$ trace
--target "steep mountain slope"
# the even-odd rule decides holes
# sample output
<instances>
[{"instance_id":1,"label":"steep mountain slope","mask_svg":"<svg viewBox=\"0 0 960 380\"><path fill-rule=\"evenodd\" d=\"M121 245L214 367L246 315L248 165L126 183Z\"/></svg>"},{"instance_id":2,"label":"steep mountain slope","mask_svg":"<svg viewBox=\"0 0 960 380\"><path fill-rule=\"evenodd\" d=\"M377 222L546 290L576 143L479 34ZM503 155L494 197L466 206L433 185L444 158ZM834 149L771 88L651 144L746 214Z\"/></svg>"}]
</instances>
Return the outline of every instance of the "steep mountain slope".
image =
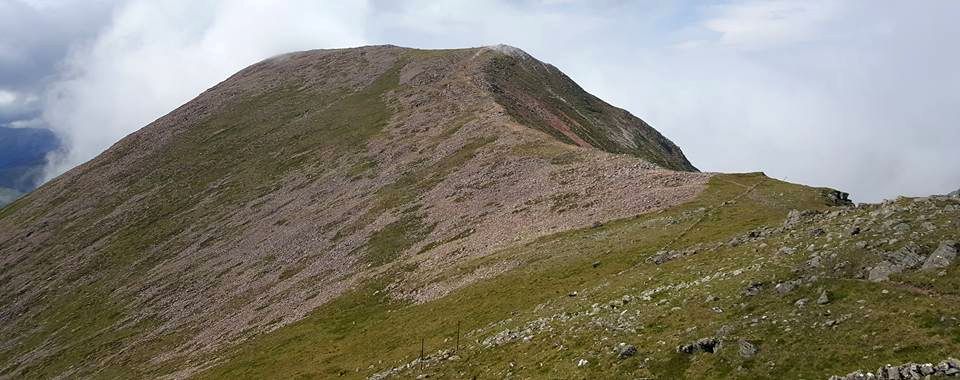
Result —
<instances>
[{"instance_id":1,"label":"steep mountain slope","mask_svg":"<svg viewBox=\"0 0 960 380\"><path fill-rule=\"evenodd\" d=\"M0 373L79 376L148 369L174 358L197 356L294 321L368 279L396 272L388 293L395 298L424 302L514 267L517 261L498 261L452 277L443 269L550 233L660 209L694 198L711 175L663 170L648 161L692 169L679 150L639 120L592 98L589 128L547 106L522 120L561 130L578 140L559 140L514 119L506 109L529 109L494 96L494 83L504 83L492 65L508 65L516 72L545 65L525 54L502 48L425 51L382 46L356 49L301 52L276 57L251 66L117 144L97 158L69 172L0 211L0 286L2 290ZM583 97L582 91L554 69L541 75L542 86L565 98ZM658 145L649 147L637 136L655 136ZM596 150L588 141L603 141Z\"/></svg>"},{"instance_id":2,"label":"steep mountain slope","mask_svg":"<svg viewBox=\"0 0 960 380\"><path fill-rule=\"evenodd\" d=\"M960 198L940 197L852 207L844 193L775 181L760 174L698 174L677 147L640 120L589 95L559 71L510 46L431 51L379 46L286 54L252 65L112 147L105 153L0 210L0 378L100 377L303 378L409 378L426 374L438 378L708 378L819 378L901 362L941 360L960 350L957 267L947 253L960 226Z\"/></svg>"},{"instance_id":3,"label":"steep mountain slope","mask_svg":"<svg viewBox=\"0 0 960 380\"><path fill-rule=\"evenodd\" d=\"M536 128L554 136L559 140L582 146L599 148L608 152L633 154L665 168L688 171L697 171L682 154L678 147L644 122L624 110L613 107L585 91L555 67L535 60L520 50L509 46L500 45L492 48L504 52L504 56L495 56L489 64L484 67L494 97L514 119L525 125Z\"/></svg>"}]
</instances>

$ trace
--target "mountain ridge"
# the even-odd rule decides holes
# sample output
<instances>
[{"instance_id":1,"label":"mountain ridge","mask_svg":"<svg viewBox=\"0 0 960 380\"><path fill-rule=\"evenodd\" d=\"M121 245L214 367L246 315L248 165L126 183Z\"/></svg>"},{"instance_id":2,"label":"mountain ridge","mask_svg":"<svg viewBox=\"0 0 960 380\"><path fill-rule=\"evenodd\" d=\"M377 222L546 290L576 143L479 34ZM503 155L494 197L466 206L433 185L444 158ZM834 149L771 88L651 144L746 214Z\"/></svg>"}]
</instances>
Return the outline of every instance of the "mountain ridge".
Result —
<instances>
[{"instance_id":1,"label":"mountain ridge","mask_svg":"<svg viewBox=\"0 0 960 380\"><path fill-rule=\"evenodd\" d=\"M0 210L0 377L332 378L603 377L689 378L825 377L887 362L939 361L957 350L955 266L945 259L960 221L960 201L950 197L907 199L854 207L843 192L786 183L757 174L698 173L675 145L637 118L586 93L561 72L513 47L499 46L466 49L422 50L383 46L288 53L253 64L122 140L96 158L73 169ZM927 261L944 274L931 276L916 264ZM899 334L882 334L892 324Z\"/></svg>"}]
</instances>

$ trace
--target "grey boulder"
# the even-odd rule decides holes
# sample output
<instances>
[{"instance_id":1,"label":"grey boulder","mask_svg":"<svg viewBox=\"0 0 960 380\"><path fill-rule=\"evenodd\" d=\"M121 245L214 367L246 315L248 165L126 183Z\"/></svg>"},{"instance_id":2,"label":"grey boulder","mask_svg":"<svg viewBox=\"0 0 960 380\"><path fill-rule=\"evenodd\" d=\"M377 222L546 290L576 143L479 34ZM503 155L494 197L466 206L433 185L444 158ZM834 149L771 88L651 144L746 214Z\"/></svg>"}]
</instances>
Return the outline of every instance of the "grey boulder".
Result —
<instances>
[{"instance_id":1,"label":"grey boulder","mask_svg":"<svg viewBox=\"0 0 960 380\"><path fill-rule=\"evenodd\" d=\"M618 350L618 359L623 360L630 357L634 356L637 352L637 348L633 345L627 344L621 344Z\"/></svg>"},{"instance_id":2,"label":"grey boulder","mask_svg":"<svg viewBox=\"0 0 960 380\"><path fill-rule=\"evenodd\" d=\"M895 251L885 253L884 256L891 262L906 269L912 269L920 267L924 263L923 248L913 242L909 242L901 248Z\"/></svg>"},{"instance_id":3,"label":"grey boulder","mask_svg":"<svg viewBox=\"0 0 960 380\"><path fill-rule=\"evenodd\" d=\"M870 269L868 276L868 280L874 282L880 282L889 280L889 276L894 273L898 273L902 272L903 268L899 266L895 265L888 261L884 260L877 264L877 265Z\"/></svg>"},{"instance_id":4,"label":"grey boulder","mask_svg":"<svg viewBox=\"0 0 960 380\"><path fill-rule=\"evenodd\" d=\"M742 339L738 341L739 348L738 352L741 357L745 359L749 359L755 356L758 350L756 346L752 343L746 340Z\"/></svg>"},{"instance_id":5,"label":"grey boulder","mask_svg":"<svg viewBox=\"0 0 960 380\"><path fill-rule=\"evenodd\" d=\"M951 265L956 258L958 251L958 246L956 241L949 240L941 242L938 248L926 259L921 268L922 270L931 271L945 268Z\"/></svg>"}]
</instances>

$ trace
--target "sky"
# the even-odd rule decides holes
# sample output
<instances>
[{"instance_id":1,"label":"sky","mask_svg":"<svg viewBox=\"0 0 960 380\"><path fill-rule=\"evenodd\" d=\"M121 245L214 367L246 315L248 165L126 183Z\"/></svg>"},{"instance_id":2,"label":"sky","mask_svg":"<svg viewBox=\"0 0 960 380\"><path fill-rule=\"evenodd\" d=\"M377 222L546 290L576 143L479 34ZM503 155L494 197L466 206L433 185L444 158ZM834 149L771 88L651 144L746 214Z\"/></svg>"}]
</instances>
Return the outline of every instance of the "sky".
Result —
<instances>
[{"instance_id":1,"label":"sky","mask_svg":"<svg viewBox=\"0 0 960 380\"><path fill-rule=\"evenodd\" d=\"M853 200L873 202L902 195L917 196L945 193L960 188L960 24L953 19L960 13L960 1L940 0L607 1L601 0L450 1L82 0L0 0L0 126L50 128L67 144L63 150L49 157L49 178L96 156L115 142L189 100L244 67L271 56L295 50L386 44L423 48L449 48L510 44L560 68L589 92L635 114L679 145L692 163L703 171L726 172L763 171L771 177L851 192Z\"/></svg>"}]
</instances>

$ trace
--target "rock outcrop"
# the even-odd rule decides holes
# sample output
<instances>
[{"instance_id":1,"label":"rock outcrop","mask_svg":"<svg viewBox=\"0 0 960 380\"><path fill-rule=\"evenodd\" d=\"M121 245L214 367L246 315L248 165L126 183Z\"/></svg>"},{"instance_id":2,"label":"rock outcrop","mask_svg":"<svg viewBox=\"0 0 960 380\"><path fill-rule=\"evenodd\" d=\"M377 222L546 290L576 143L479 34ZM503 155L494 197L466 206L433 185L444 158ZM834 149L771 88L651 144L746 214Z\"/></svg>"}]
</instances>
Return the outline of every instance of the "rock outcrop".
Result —
<instances>
[{"instance_id":1,"label":"rock outcrop","mask_svg":"<svg viewBox=\"0 0 960 380\"><path fill-rule=\"evenodd\" d=\"M691 354L702 353L713 353L720 348L721 340L715 337L709 337L705 338L701 338L694 342L678 346L676 350L679 353Z\"/></svg>"},{"instance_id":2,"label":"rock outcrop","mask_svg":"<svg viewBox=\"0 0 960 380\"><path fill-rule=\"evenodd\" d=\"M951 265L956 258L958 251L958 245L956 241L949 240L941 242L937 249L929 255L923 264L922 269L926 271L931 271L945 268Z\"/></svg>"},{"instance_id":3,"label":"rock outcrop","mask_svg":"<svg viewBox=\"0 0 960 380\"><path fill-rule=\"evenodd\" d=\"M960 377L960 360L953 358L949 358L936 363L907 363L899 365L887 365L874 371L866 371L860 370L852 372L844 376L837 375L829 377L829 380L916 380L943 377Z\"/></svg>"},{"instance_id":4,"label":"rock outcrop","mask_svg":"<svg viewBox=\"0 0 960 380\"><path fill-rule=\"evenodd\" d=\"M870 281L880 282L888 280L890 275L896 273L900 273L908 269L915 269L923 265L926 257L923 251L923 248L912 242L897 250L883 253L884 260L871 269L868 277Z\"/></svg>"}]
</instances>

